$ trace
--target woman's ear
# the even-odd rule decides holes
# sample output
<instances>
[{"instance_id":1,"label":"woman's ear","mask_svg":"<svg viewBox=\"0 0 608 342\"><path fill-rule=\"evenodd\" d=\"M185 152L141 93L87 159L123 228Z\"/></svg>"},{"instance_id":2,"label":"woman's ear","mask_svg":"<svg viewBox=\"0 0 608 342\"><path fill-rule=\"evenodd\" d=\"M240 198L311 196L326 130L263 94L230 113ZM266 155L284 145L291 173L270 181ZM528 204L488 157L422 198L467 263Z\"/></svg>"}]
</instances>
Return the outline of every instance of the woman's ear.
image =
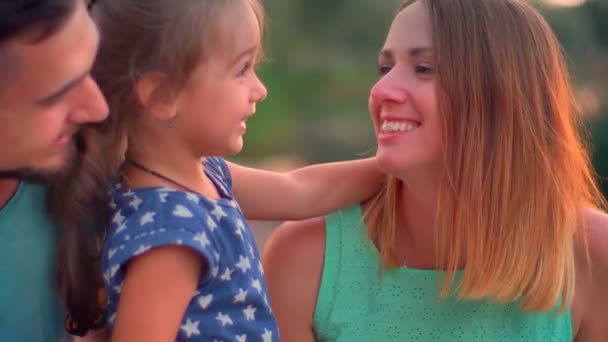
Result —
<instances>
[{"instance_id":1,"label":"woman's ear","mask_svg":"<svg viewBox=\"0 0 608 342\"><path fill-rule=\"evenodd\" d=\"M168 121L176 116L178 104L177 97L167 86L167 77L163 73L157 72L146 72L136 82L135 87L135 91L137 98L145 113L152 116L161 121Z\"/></svg>"}]
</instances>

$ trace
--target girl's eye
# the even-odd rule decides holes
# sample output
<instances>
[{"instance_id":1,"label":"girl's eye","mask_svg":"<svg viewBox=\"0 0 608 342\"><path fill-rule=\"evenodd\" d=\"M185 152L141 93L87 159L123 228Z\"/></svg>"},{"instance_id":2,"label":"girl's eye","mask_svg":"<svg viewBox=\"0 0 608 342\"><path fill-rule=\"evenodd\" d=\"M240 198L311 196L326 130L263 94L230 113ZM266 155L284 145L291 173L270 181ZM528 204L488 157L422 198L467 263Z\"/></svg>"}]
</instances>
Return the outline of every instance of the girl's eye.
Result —
<instances>
[{"instance_id":1,"label":"girl's eye","mask_svg":"<svg viewBox=\"0 0 608 342\"><path fill-rule=\"evenodd\" d=\"M243 67L236 75L240 77L243 76L251 69L252 65L250 62L247 62Z\"/></svg>"},{"instance_id":2,"label":"girl's eye","mask_svg":"<svg viewBox=\"0 0 608 342\"><path fill-rule=\"evenodd\" d=\"M378 68L378 74L381 76L383 76L387 74L392 68L392 66L386 65L380 65Z\"/></svg>"}]
</instances>

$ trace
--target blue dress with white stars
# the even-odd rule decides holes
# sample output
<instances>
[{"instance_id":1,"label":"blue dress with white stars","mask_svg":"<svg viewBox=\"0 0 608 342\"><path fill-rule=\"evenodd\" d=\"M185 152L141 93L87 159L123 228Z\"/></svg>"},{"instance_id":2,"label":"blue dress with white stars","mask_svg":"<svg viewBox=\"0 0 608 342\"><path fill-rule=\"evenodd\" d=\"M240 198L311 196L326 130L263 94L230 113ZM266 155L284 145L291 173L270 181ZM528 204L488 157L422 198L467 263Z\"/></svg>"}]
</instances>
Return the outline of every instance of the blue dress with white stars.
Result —
<instances>
[{"instance_id":1,"label":"blue dress with white stars","mask_svg":"<svg viewBox=\"0 0 608 342\"><path fill-rule=\"evenodd\" d=\"M152 248L170 245L181 245L198 252L208 265L208 272L201 275L198 285L180 325L176 341L259 341L266 342L279 340L277 324L270 307L259 253L252 233L231 191L231 178L225 161L221 158L206 158L203 167L205 172L213 182L221 196L217 201L197 194L160 187L152 188L126 189L119 184L112 190L112 220L102 255L102 269L108 297L108 324L112 327L115 319L122 285L125 275L125 267L132 258Z\"/></svg>"}]
</instances>

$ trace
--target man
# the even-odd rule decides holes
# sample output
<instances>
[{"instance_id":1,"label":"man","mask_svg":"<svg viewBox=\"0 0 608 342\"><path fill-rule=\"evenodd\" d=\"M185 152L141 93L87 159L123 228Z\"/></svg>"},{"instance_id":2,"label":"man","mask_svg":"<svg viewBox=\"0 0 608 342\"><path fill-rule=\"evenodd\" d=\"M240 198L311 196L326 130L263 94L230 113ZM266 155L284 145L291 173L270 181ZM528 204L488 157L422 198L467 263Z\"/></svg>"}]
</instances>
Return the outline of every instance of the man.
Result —
<instances>
[{"instance_id":1,"label":"man","mask_svg":"<svg viewBox=\"0 0 608 342\"><path fill-rule=\"evenodd\" d=\"M69 165L76 152L75 137L83 124L105 120L108 108L97 86L89 74L97 51L99 35L82 0L12 0L0 2L0 273L2 277L0 284L0 341L59 341L63 335L63 315L54 283L54 258L57 229L50 223L45 207L45 187L32 184L52 181L54 175Z\"/></svg>"}]
</instances>

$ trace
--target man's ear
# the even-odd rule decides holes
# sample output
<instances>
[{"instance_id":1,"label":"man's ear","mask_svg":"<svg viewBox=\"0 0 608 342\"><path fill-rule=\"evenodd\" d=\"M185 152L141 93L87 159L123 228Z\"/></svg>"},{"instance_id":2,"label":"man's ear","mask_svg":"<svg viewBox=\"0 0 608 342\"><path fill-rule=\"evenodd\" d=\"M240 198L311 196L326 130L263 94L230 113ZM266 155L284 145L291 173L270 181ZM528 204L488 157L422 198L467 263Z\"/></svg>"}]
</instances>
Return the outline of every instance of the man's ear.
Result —
<instances>
[{"instance_id":1,"label":"man's ear","mask_svg":"<svg viewBox=\"0 0 608 342\"><path fill-rule=\"evenodd\" d=\"M167 77L163 73L157 72L146 72L136 81L135 88L135 93L140 104L146 113L162 121L167 121L175 117L177 113L178 102L176 94L167 85Z\"/></svg>"}]
</instances>

